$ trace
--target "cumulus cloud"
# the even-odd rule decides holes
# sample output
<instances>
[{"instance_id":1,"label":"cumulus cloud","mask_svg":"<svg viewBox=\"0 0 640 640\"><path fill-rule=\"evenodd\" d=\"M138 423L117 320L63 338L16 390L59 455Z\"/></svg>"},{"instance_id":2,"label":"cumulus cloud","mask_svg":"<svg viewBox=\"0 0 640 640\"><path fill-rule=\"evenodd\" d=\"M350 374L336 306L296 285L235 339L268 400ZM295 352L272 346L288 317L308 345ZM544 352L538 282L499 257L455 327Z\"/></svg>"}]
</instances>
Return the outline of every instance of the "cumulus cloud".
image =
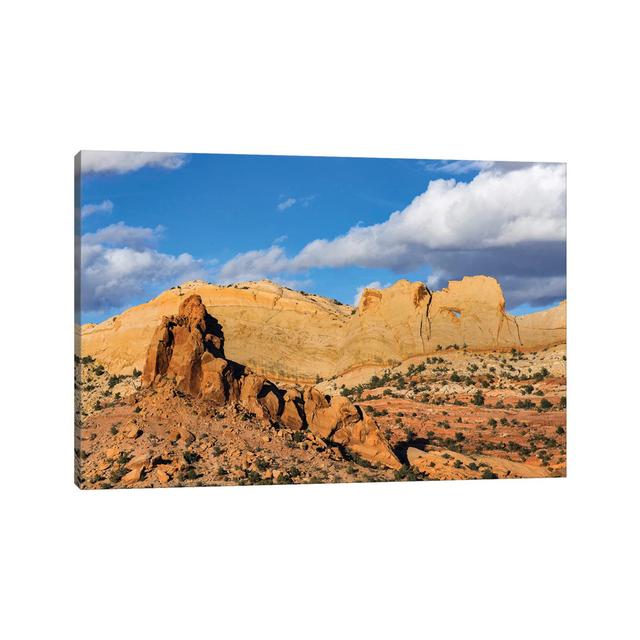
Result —
<instances>
[{"instance_id":1,"label":"cumulus cloud","mask_svg":"<svg viewBox=\"0 0 640 640\"><path fill-rule=\"evenodd\" d=\"M431 181L426 191L417 197L403 210L392 213L386 222L366 227L354 227L346 234L332 240L316 240L306 246L291 262L296 267L356 265L370 267L386 267L398 271L407 271L425 264L425 253L447 250L482 250L515 245L524 242L564 241L566 232L564 186L565 182L565 167L559 165L552 167L535 167L506 173L482 172L469 183L440 179Z\"/></svg>"},{"instance_id":2,"label":"cumulus cloud","mask_svg":"<svg viewBox=\"0 0 640 640\"><path fill-rule=\"evenodd\" d=\"M227 283L250 280L259 280L290 269L290 263L286 256L283 248L278 245L273 245L268 249L251 251L239 254L225 263L218 273L218 280L222 283Z\"/></svg>"},{"instance_id":3,"label":"cumulus cloud","mask_svg":"<svg viewBox=\"0 0 640 640\"><path fill-rule=\"evenodd\" d=\"M186 161L186 155L179 153L112 151L81 151L81 167L82 173L100 173L107 172L121 174L138 170L144 167L155 167L173 170L182 167Z\"/></svg>"},{"instance_id":4,"label":"cumulus cloud","mask_svg":"<svg viewBox=\"0 0 640 640\"><path fill-rule=\"evenodd\" d=\"M564 276L566 243L565 166L558 164L530 164L505 167L504 163L484 169L470 182L442 179L432 180L425 191L402 210L393 212L386 221L374 225L353 227L345 234L332 239L318 239L309 243L295 256L288 258L280 246L240 254L223 266L222 272L228 279L238 272L251 273L253 277L263 277L278 273L306 271L313 268L357 266L371 268L386 268L398 273L405 273L428 266L435 272L439 281L464 275L485 274L513 283L512 293L517 300L529 295L531 303L537 302L548 293L535 294L537 281L540 293L546 287L545 278Z\"/></svg>"},{"instance_id":5,"label":"cumulus cloud","mask_svg":"<svg viewBox=\"0 0 640 640\"><path fill-rule=\"evenodd\" d=\"M84 218L96 214L110 214L113 210L114 206L112 200L104 200L100 203L90 203L85 205L81 207L81 217Z\"/></svg>"},{"instance_id":6,"label":"cumulus cloud","mask_svg":"<svg viewBox=\"0 0 640 640\"><path fill-rule=\"evenodd\" d=\"M190 279L204 277L205 271L204 264L187 253L183 253L177 256L159 252L155 247L163 231L162 227L150 228L128 226L121 222L90 233L84 234L81 239L80 261L81 299L83 312L95 311L104 312L120 308L143 295L152 287L168 287Z\"/></svg>"},{"instance_id":7,"label":"cumulus cloud","mask_svg":"<svg viewBox=\"0 0 640 640\"><path fill-rule=\"evenodd\" d=\"M91 233L87 233L82 236L82 241L84 245L95 244L104 244L114 246L125 246L137 249L152 247L156 245L165 229L160 224L154 228L142 227L132 227L127 225L123 222L118 222Z\"/></svg>"}]
</instances>

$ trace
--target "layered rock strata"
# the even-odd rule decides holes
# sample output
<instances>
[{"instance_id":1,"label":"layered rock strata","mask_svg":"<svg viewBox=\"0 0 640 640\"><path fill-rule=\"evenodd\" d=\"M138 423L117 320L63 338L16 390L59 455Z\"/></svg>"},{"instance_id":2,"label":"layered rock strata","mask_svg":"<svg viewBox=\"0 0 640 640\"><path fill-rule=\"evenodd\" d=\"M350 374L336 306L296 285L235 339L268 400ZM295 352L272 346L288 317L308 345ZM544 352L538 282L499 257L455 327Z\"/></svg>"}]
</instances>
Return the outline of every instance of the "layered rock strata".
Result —
<instances>
[{"instance_id":1,"label":"layered rock strata","mask_svg":"<svg viewBox=\"0 0 640 640\"><path fill-rule=\"evenodd\" d=\"M366 289L356 308L318 296L290 290L267 281L244 283L226 287L200 282L193 282L168 290L149 302L129 309L117 317L95 325L84 325L81 330L81 355L93 355L117 374L129 374L144 367L147 347L162 317L176 314L185 297L199 294L207 310L225 326L225 349L228 357L273 380L312 383L319 377L327 379L364 366L388 366L411 357L430 354L454 345L476 351L522 349L534 350L564 343L566 339L566 308L564 302L552 309L519 317L506 313L504 296L497 280L484 276L473 276L450 282L447 288L432 292L422 283L400 280L386 289Z\"/></svg>"}]
</instances>

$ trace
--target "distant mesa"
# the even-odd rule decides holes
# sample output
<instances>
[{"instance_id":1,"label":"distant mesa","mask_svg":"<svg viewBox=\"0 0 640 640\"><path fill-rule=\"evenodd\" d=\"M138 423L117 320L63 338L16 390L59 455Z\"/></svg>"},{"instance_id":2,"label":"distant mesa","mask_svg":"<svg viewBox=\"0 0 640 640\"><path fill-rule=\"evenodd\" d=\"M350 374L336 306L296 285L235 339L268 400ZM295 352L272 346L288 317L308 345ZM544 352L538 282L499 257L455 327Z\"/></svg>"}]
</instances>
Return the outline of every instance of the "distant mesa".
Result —
<instances>
[{"instance_id":1,"label":"distant mesa","mask_svg":"<svg viewBox=\"0 0 640 640\"><path fill-rule=\"evenodd\" d=\"M195 294L208 312L224 329L224 343L217 346L215 327L204 327L203 339L209 340L200 355L211 354L200 364L201 372L180 382L201 394L203 381L208 385L215 376L220 376L234 390L230 372L215 361L222 356L249 367L253 372L281 382L314 383L320 378L329 379L363 367L383 367L448 348L465 348L472 351L535 350L566 342L566 302L548 310L515 318L506 312L504 296L498 281L487 276L473 276L450 282L447 288L432 292L422 283L400 280L386 289L365 289L356 308L323 297L282 287L269 281L249 282L223 286L196 281L168 290L149 302L129 309L114 319L81 327L81 354L96 357L115 374L129 374L135 369L147 371L147 347L154 340L158 342L159 325L172 315L191 317L196 311L181 306ZM195 335L174 320L161 331L173 335L175 353L165 364L160 350L155 357L156 374L187 373L180 346L187 335Z\"/></svg>"}]
</instances>

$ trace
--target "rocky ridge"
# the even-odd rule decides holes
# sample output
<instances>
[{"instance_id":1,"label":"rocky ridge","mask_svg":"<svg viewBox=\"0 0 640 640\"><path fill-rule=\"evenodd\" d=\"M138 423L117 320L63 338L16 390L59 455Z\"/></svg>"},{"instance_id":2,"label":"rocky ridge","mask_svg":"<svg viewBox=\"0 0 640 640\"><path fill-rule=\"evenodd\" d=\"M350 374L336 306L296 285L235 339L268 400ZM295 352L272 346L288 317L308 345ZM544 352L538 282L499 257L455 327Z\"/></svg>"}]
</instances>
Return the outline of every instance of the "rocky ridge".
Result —
<instances>
[{"instance_id":1,"label":"rocky ridge","mask_svg":"<svg viewBox=\"0 0 640 640\"><path fill-rule=\"evenodd\" d=\"M162 317L176 314L185 298L193 294L199 295L208 311L225 327L225 347L228 357L273 380L307 383L335 377L362 367L387 367L417 356L431 354L454 345L477 351L531 350L564 343L566 339L565 302L552 309L516 318L506 313L504 296L497 280L483 276L473 276L450 282L447 288L432 292L423 283L400 280L386 289L366 289L356 308L318 296L290 290L267 281L242 283L225 287L197 281L166 291L150 302L129 309L119 316L96 325L84 325L81 329L81 354L98 358L115 374L130 374L135 369L143 369L147 348Z\"/></svg>"}]
</instances>

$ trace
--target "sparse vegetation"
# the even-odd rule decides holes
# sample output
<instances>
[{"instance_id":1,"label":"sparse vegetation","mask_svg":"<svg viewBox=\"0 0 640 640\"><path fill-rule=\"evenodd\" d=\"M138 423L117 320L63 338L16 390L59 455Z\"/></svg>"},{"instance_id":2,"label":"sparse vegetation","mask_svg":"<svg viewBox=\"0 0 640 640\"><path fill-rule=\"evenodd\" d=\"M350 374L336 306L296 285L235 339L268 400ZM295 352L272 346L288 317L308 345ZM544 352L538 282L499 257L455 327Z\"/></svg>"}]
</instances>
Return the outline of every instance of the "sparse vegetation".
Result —
<instances>
[{"instance_id":1,"label":"sparse vegetation","mask_svg":"<svg viewBox=\"0 0 640 640\"><path fill-rule=\"evenodd\" d=\"M201 456L197 453L192 451L188 451L188 450L183 452L183 458L185 462L189 465L193 465L201 459Z\"/></svg>"},{"instance_id":2,"label":"sparse vegetation","mask_svg":"<svg viewBox=\"0 0 640 640\"><path fill-rule=\"evenodd\" d=\"M109 388L113 388L115 386L120 382L121 378L122 377L115 375L111 375L108 381L108 384Z\"/></svg>"},{"instance_id":3,"label":"sparse vegetation","mask_svg":"<svg viewBox=\"0 0 640 640\"><path fill-rule=\"evenodd\" d=\"M110 473L109 479L111 483L116 484L128 473L128 469L122 464L119 466Z\"/></svg>"}]
</instances>

